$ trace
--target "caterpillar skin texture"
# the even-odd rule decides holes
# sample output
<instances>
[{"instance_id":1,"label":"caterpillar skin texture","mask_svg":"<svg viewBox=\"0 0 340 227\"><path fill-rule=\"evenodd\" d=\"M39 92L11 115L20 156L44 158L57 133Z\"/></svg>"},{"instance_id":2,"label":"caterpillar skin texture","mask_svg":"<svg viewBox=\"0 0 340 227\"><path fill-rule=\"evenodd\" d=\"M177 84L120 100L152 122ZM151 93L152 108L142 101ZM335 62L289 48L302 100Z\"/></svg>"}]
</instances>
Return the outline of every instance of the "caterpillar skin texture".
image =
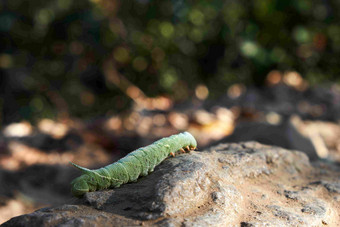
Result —
<instances>
[{"instance_id":1,"label":"caterpillar skin texture","mask_svg":"<svg viewBox=\"0 0 340 227\"><path fill-rule=\"evenodd\" d=\"M116 162L96 170L91 170L72 163L71 164L82 171L82 175L78 177L71 182L71 191L74 196L80 197L87 192L110 188L116 188L126 183L138 181L137 180L139 176L145 176L154 171L154 168L170 155L174 156L177 151L185 152L184 147L189 151L195 149L197 145L195 138L188 132L184 132L179 134L164 138L157 141L148 146L140 148L130 153Z\"/></svg>"}]
</instances>

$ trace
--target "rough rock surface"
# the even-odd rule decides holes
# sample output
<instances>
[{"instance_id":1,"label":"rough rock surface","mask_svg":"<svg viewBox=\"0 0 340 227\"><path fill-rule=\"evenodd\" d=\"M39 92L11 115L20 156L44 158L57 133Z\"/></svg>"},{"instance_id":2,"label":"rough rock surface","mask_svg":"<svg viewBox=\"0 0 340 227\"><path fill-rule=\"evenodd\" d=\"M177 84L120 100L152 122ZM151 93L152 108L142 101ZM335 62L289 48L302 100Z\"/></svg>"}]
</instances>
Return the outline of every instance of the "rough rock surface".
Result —
<instances>
[{"instance_id":1,"label":"rough rock surface","mask_svg":"<svg viewBox=\"0 0 340 227\"><path fill-rule=\"evenodd\" d=\"M146 177L140 178L137 183L130 183L113 190L107 190L88 193L81 199L76 199L70 204L57 207L40 209L32 213L13 218L2 226L132 226L140 225L149 226L294 226L340 226L340 171L338 166L327 163L315 163L311 165L306 155L300 152L287 150L271 146L267 146L254 142L236 144L221 144L201 152L179 155L174 158L169 158L156 168L154 172Z\"/></svg>"}]
</instances>

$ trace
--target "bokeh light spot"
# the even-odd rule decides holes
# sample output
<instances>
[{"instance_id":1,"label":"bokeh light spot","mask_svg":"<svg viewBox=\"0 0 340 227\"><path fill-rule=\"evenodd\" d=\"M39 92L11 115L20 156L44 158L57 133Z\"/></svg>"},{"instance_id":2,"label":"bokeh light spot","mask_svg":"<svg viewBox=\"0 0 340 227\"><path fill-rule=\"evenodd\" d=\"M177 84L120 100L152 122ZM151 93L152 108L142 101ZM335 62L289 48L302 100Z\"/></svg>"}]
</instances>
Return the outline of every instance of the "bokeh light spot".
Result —
<instances>
[{"instance_id":1,"label":"bokeh light spot","mask_svg":"<svg viewBox=\"0 0 340 227\"><path fill-rule=\"evenodd\" d=\"M197 43L201 42L203 38L203 33L202 29L195 28L193 29L192 30L190 34L189 32L189 35L190 39Z\"/></svg>"},{"instance_id":2,"label":"bokeh light spot","mask_svg":"<svg viewBox=\"0 0 340 227\"><path fill-rule=\"evenodd\" d=\"M315 18L319 20L323 20L326 19L328 14L326 6L322 4L319 4L315 6L313 12Z\"/></svg>"},{"instance_id":3,"label":"bokeh light spot","mask_svg":"<svg viewBox=\"0 0 340 227\"><path fill-rule=\"evenodd\" d=\"M307 83L298 72L294 71L290 71L292 72L286 72L283 77L283 79L284 83L299 90L305 90L307 87L308 86Z\"/></svg>"},{"instance_id":4,"label":"bokeh light spot","mask_svg":"<svg viewBox=\"0 0 340 227\"><path fill-rule=\"evenodd\" d=\"M3 68L10 68L12 66L13 62L12 57L10 55L6 54L1 54L0 57L0 67Z\"/></svg>"},{"instance_id":5,"label":"bokeh light spot","mask_svg":"<svg viewBox=\"0 0 340 227\"><path fill-rule=\"evenodd\" d=\"M70 0L58 0L57 3L59 8L65 10L69 9L71 5L72 1Z\"/></svg>"},{"instance_id":6,"label":"bokeh light spot","mask_svg":"<svg viewBox=\"0 0 340 227\"><path fill-rule=\"evenodd\" d=\"M15 21L14 17L10 15L2 14L4 15L0 15L0 31L5 31L5 32L9 31L12 27Z\"/></svg>"},{"instance_id":7,"label":"bokeh light spot","mask_svg":"<svg viewBox=\"0 0 340 227\"><path fill-rule=\"evenodd\" d=\"M280 83L281 79L282 81L282 76L281 72L280 72L276 70L273 70L269 72L266 79L267 84L271 85L275 85L279 83Z\"/></svg>"},{"instance_id":8,"label":"bokeh light spot","mask_svg":"<svg viewBox=\"0 0 340 227\"><path fill-rule=\"evenodd\" d=\"M163 61L164 57L165 57L165 53L161 48L157 47L156 47L152 50L151 54L152 58L155 62L159 62Z\"/></svg>"},{"instance_id":9,"label":"bokeh light spot","mask_svg":"<svg viewBox=\"0 0 340 227\"><path fill-rule=\"evenodd\" d=\"M208 96L209 95L209 91L207 87L205 85L201 84L197 86L195 90L195 94L197 98L201 100L205 100Z\"/></svg>"},{"instance_id":10,"label":"bokeh light spot","mask_svg":"<svg viewBox=\"0 0 340 227\"><path fill-rule=\"evenodd\" d=\"M168 117L168 119L172 126L179 130L183 130L187 128L188 126L189 120L187 115L180 113L175 112L171 112Z\"/></svg>"},{"instance_id":11,"label":"bokeh light spot","mask_svg":"<svg viewBox=\"0 0 340 227\"><path fill-rule=\"evenodd\" d=\"M81 100L81 103L85 106L89 106L93 105L94 101L95 103L95 97L93 93L92 95L92 93L88 91L83 91L85 92L82 92L80 96Z\"/></svg>"},{"instance_id":12,"label":"bokeh light spot","mask_svg":"<svg viewBox=\"0 0 340 227\"><path fill-rule=\"evenodd\" d=\"M134 59L133 64L134 69L140 72L145 70L147 68L148 64L145 58L143 57L138 57Z\"/></svg>"},{"instance_id":13,"label":"bokeh light spot","mask_svg":"<svg viewBox=\"0 0 340 227\"><path fill-rule=\"evenodd\" d=\"M227 92L229 97L234 99L237 98L243 94L246 90L246 89L245 85L241 84L235 84L229 87Z\"/></svg>"},{"instance_id":14,"label":"bokeh light spot","mask_svg":"<svg viewBox=\"0 0 340 227\"><path fill-rule=\"evenodd\" d=\"M160 24L160 31L162 35L166 38L170 38L173 34L174 32L174 28L172 24L168 22L164 22Z\"/></svg>"},{"instance_id":15,"label":"bokeh light spot","mask_svg":"<svg viewBox=\"0 0 340 227\"><path fill-rule=\"evenodd\" d=\"M251 41L246 41L241 44L241 51L245 56L250 57L255 57L259 51L258 45Z\"/></svg>"},{"instance_id":16,"label":"bokeh light spot","mask_svg":"<svg viewBox=\"0 0 340 227\"><path fill-rule=\"evenodd\" d=\"M125 63L129 60L130 56L129 57L129 52L126 48L122 47L119 47L114 50L113 55L115 59L115 60L121 63Z\"/></svg>"},{"instance_id":17,"label":"bokeh light spot","mask_svg":"<svg viewBox=\"0 0 340 227\"><path fill-rule=\"evenodd\" d=\"M162 75L161 80L161 84L165 87L171 89L174 84L178 79L178 77L175 69L171 68L170 68L163 74Z\"/></svg>"},{"instance_id":18,"label":"bokeh light spot","mask_svg":"<svg viewBox=\"0 0 340 227\"><path fill-rule=\"evenodd\" d=\"M273 112L269 112L265 117L267 122L273 125L277 125L281 123L282 119L281 115L277 114L279 113Z\"/></svg>"},{"instance_id":19,"label":"bokeh light spot","mask_svg":"<svg viewBox=\"0 0 340 227\"><path fill-rule=\"evenodd\" d=\"M307 29L301 26L297 26L299 27L294 28L293 32L293 36L295 40L299 43L304 43L309 42L311 38L309 33Z\"/></svg>"},{"instance_id":20,"label":"bokeh light spot","mask_svg":"<svg viewBox=\"0 0 340 227\"><path fill-rule=\"evenodd\" d=\"M50 135L54 138L57 139L59 139L65 136L68 131L68 127L67 125L62 123L56 122L50 119L41 119L43 120L39 121L38 126L39 130L44 133Z\"/></svg>"},{"instance_id":21,"label":"bokeh light spot","mask_svg":"<svg viewBox=\"0 0 340 227\"><path fill-rule=\"evenodd\" d=\"M32 106L32 108L33 108L35 112L39 112L43 110L44 106L44 104L41 98L37 97L33 98L30 102L30 106Z\"/></svg>"},{"instance_id":22,"label":"bokeh light spot","mask_svg":"<svg viewBox=\"0 0 340 227\"><path fill-rule=\"evenodd\" d=\"M153 118L153 122L155 125L161 127L159 126L164 126L166 122L166 117L162 114L156 114Z\"/></svg>"},{"instance_id":23,"label":"bokeh light spot","mask_svg":"<svg viewBox=\"0 0 340 227\"><path fill-rule=\"evenodd\" d=\"M29 122L24 121L17 123L13 123L5 127L3 131L3 134L8 137L22 137L30 135L32 133L33 129L32 125Z\"/></svg>"},{"instance_id":24,"label":"bokeh light spot","mask_svg":"<svg viewBox=\"0 0 340 227\"><path fill-rule=\"evenodd\" d=\"M79 55L83 53L84 49L83 45L82 44L82 43L75 41L73 42L69 45L69 49L71 53L75 55Z\"/></svg>"},{"instance_id":25,"label":"bokeh light spot","mask_svg":"<svg viewBox=\"0 0 340 227\"><path fill-rule=\"evenodd\" d=\"M190 21L195 25L198 26L204 24L204 14L200 11L196 9L194 9L190 12L189 17Z\"/></svg>"},{"instance_id":26,"label":"bokeh light spot","mask_svg":"<svg viewBox=\"0 0 340 227\"><path fill-rule=\"evenodd\" d=\"M53 20L55 16L53 11L49 9L41 9L38 13L36 19L37 23L44 25L47 25L49 23Z\"/></svg>"},{"instance_id":27,"label":"bokeh light spot","mask_svg":"<svg viewBox=\"0 0 340 227\"><path fill-rule=\"evenodd\" d=\"M128 90L126 91L130 98L131 97L132 99L136 99L138 98L142 95L140 89L135 86L130 86L126 89Z\"/></svg>"},{"instance_id":28,"label":"bokeh light spot","mask_svg":"<svg viewBox=\"0 0 340 227\"><path fill-rule=\"evenodd\" d=\"M122 120L117 116L114 116L112 117L106 122L105 127L106 129L115 131L121 129L122 124Z\"/></svg>"}]
</instances>

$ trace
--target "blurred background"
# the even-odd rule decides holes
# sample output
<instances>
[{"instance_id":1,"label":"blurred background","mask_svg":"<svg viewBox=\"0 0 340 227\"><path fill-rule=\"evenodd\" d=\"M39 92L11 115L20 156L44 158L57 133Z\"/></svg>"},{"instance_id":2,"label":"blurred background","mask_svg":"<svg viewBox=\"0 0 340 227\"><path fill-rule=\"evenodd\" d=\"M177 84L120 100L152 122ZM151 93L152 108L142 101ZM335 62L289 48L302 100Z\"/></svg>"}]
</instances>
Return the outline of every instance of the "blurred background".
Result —
<instances>
[{"instance_id":1,"label":"blurred background","mask_svg":"<svg viewBox=\"0 0 340 227\"><path fill-rule=\"evenodd\" d=\"M249 140L305 151L311 159L323 158L338 162L340 149L339 138L340 89L339 85L340 57L340 2L336 0L225 0L195 1L173 0L154 1L150 0L30 0L1 0L0 7L0 177L2 186L0 192L0 223L16 215L29 212L40 207L70 202L69 182L80 173L68 166L69 160L88 167L98 167L111 162L134 149L148 144L161 137L187 130L194 134L202 148L213 143Z\"/></svg>"},{"instance_id":2,"label":"blurred background","mask_svg":"<svg viewBox=\"0 0 340 227\"><path fill-rule=\"evenodd\" d=\"M209 98L216 98L225 92L227 87L235 83L260 86L264 84L267 74L274 69L284 71L289 70L298 72L312 85L328 81L337 82L340 69L340 29L338 12L340 3L334 0L317 0L312 2L307 0L265 0L245 1L233 0L195 1L173 0L158 1L138 0L94 0L90 1L50 0L41 1L3 0L0 4L1 9L0 20L0 51L1 121L3 125L25 119L34 122L42 118L61 118L71 116L86 119L118 113L130 107L133 100L140 94L148 97L165 96L176 102L181 102L196 95L194 91L209 92ZM202 93L199 98L206 98Z\"/></svg>"}]
</instances>

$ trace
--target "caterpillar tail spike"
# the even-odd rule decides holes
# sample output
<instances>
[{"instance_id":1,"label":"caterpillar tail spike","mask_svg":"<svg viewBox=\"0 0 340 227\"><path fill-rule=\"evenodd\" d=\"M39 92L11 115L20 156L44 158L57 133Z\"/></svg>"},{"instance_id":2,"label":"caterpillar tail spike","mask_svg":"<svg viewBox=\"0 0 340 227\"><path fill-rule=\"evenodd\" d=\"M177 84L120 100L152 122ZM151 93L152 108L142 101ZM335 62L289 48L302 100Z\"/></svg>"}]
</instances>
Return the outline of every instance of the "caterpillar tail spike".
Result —
<instances>
[{"instance_id":1,"label":"caterpillar tail spike","mask_svg":"<svg viewBox=\"0 0 340 227\"><path fill-rule=\"evenodd\" d=\"M82 175L74 179L71 183L71 191L74 196L79 197L83 196L84 194L88 192L110 188L115 188L119 187L123 184L130 182L135 182L141 176L145 176L154 170L155 166L159 165L163 161L170 156L174 156L177 151L185 152L184 148L190 152L191 148L197 148L197 143L194 137L188 132L184 132L179 134L166 137L155 142L148 146L140 148L130 153L116 162L96 170L92 170L85 168L73 163L70 163L77 169L81 170Z\"/></svg>"}]
</instances>

